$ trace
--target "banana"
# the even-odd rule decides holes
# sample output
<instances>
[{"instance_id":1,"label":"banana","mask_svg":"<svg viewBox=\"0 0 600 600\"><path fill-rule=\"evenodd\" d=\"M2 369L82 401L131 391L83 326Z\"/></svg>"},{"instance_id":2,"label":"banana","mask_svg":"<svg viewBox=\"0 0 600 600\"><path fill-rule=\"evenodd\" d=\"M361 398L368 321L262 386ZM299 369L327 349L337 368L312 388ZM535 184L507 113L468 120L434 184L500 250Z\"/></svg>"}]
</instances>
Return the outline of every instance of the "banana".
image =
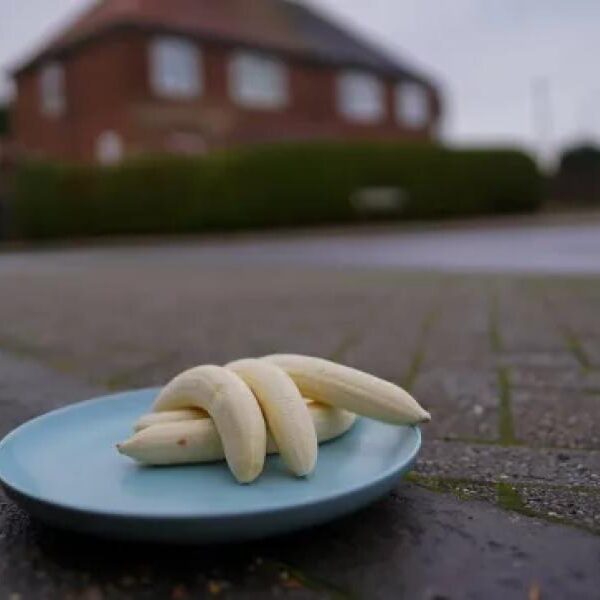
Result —
<instances>
[{"instance_id":1,"label":"banana","mask_svg":"<svg viewBox=\"0 0 600 600\"><path fill-rule=\"evenodd\" d=\"M284 370L272 364L254 359L244 359L227 364L226 368L232 370L250 387L262 409L268 428L285 463L292 473L298 476L310 475L316 465L318 451L318 442L314 424L307 406L297 387Z\"/></svg>"},{"instance_id":2,"label":"banana","mask_svg":"<svg viewBox=\"0 0 600 600\"><path fill-rule=\"evenodd\" d=\"M135 423L133 429L135 433L143 430L155 425L176 422L197 420L210 418L207 412L201 409L181 409L172 411L168 411L156 413L150 413L142 416ZM323 407L324 405L316 402L308 398L303 398L307 406L316 406Z\"/></svg>"},{"instance_id":3,"label":"banana","mask_svg":"<svg viewBox=\"0 0 600 600\"><path fill-rule=\"evenodd\" d=\"M391 383L361 371L323 359L297 355L282 355L265 356L262 360L280 367L288 373L303 395L327 404L378 420L398 425L411 425L430 421L431 415L421 407L413 397L401 388Z\"/></svg>"},{"instance_id":4,"label":"banana","mask_svg":"<svg viewBox=\"0 0 600 600\"><path fill-rule=\"evenodd\" d=\"M148 426L134 434L129 440L117 445L118 452L146 465L170 465L211 462L222 460L225 456L222 442L214 422L209 418L201 418L189 419L189 414L174 415L185 419L169 422L164 422ZM308 408L319 442L323 443L341 436L353 426L357 416L346 411L312 402ZM278 453L277 445L272 436L268 434L267 453L272 454Z\"/></svg>"},{"instance_id":5,"label":"banana","mask_svg":"<svg viewBox=\"0 0 600 600\"><path fill-rule=\"evenodd\" d=\"M297 355L272 355L258 359L246 359L235 361L223 367L209 365L193 368L174 378L158 395L151 414L141 417L134 426L135 433L128 441L117 445L119 452L144 464L165 465L210 462L225 458L233 474L240 483L248 483L256 479L263 469L266 453L280 453L285 464L295 475L304 476L313 471L316 464L319 443L338 437L350 429L356 420L356 414L398 425L412 425L430 420L431 416L402 388L367 373L322 359Z\"/></svg>"},{"instance_id":6,"label":"banana","mask_svg":"<svg viewBox=\"0 0 600 600\"><path fill-rule=\"evenodd\" d=\"M140 418L134 425L134 431L140 431L153 425L162 423L193 420L203 418L208 418L208 414L205 410L192 408L190 409L182 409L175 411L169 411L147 414Z\"/></svg>"},{"instance_id":7,"label":"banana","mask_svg":"<svg viewBox=\"0 0 600 600\"><path fill-rule=\"evenodd\" d=\"M266 426L259 406L252 392L245 382L231 370L211 365L205 365L188 370L174 378L160 393L153 407L154 412L164 412L193 407L203 409L211 416L222 443L225 458L232 473L240 483L250 483L258 477L263 469L266 452Z\"/></svg>"}]
</instances>

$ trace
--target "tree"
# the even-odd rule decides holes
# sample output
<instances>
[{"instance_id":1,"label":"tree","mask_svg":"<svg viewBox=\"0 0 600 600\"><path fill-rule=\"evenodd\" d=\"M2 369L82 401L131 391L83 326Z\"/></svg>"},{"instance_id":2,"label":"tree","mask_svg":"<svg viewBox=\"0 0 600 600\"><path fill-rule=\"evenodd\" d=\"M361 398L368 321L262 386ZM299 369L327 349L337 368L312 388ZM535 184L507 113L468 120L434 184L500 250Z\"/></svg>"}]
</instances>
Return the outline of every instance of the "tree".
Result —
<instances>
[{"instance_id":1,"label":"tree","mask_svg":"<svg viewBox=\"0 0 600 600\"><path fill-rule=\"evenodd\" d=\"M560 172L572 173L588 174L597 172L600 168L600 147L589 144L569 148L562 154L560 162Z\"/></svg>"},{"instance_id":2,"label":"tree","mask_svg":"<svg viewBox=\"0 0 600 600\"><path fill-rule=\"evenodd\" d=\"M0 105L0 137L8 135L10 127L10 122L9 109L8 105Z\"/></svg>"}]
</instances>

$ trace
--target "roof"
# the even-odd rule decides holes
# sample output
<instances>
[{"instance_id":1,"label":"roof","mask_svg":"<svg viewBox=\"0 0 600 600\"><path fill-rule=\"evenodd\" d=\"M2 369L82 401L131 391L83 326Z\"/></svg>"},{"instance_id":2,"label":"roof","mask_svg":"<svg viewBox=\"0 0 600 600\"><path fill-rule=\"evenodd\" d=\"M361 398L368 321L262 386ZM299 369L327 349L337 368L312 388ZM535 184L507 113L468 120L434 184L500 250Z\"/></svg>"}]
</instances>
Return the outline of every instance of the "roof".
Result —
<instances>
[{"instance_id":1,"label":"roof","mask_svg":"<svg viewBox=\"0 0 600 600\"><path fill-rule=\"evenodd\" d=\"M313 8L288 0L102 0L85 12L55 38L45 45L16 71L25 70L46 58L60 56L77 46L117 28L126 26L154 30L166 30L227 43L237 43L291 54L325 63L361 67L385 74L425 81L419 74L318 12Z\"/></svg>"}]
</instances>

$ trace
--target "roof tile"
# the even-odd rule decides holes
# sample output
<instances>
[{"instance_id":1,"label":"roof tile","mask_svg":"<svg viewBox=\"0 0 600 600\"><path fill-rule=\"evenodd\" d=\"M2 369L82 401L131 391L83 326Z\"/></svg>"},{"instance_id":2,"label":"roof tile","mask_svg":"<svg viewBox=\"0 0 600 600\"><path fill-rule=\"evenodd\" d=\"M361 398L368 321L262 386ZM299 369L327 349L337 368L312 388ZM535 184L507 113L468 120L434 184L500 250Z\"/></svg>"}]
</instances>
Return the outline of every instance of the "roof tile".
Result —
<instances>
[{"instance_id":1,"label":"roof tile","mask_svg":"<svg viewBox=\"0 0 600 600\"><path fill-rule=\"evenodd\" d=\"M292 53L324 62L353 65L391 74L422 79L413 71L317 12L313 9L295 2L283 0L101 0L77 19L21 68L25 68L51 54L59 53L84 40L117 26L134 25L150 28L172 29L201 37L213 38L232 43L242 43Z\"/></svg>"}]
</instances>

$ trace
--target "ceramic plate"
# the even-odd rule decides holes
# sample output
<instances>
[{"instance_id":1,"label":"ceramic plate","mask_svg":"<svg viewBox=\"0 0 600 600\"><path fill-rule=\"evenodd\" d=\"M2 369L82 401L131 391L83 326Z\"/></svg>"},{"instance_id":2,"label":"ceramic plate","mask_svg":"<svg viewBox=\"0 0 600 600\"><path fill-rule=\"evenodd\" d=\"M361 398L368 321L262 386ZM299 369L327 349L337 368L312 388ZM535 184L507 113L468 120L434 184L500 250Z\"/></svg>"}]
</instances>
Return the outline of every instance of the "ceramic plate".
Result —
<instances>
[{"instance_id":1,"label":"ceramic plate","mask_svg":"<svg viewBox=\"0 0 600 600\"><path fill-rule=\"evenodd\" d=\"M387 493L410 468L420 447L421 437L418 428L390 426L367 419L359 419L353 429L342 437L320 447L317 470L307 479L298 479L287 474L278 456L268 457L262 476L251 485L241 486L235 482L224 463L160 468L141 467L115 451L115 444L130 437L133 421L148 411L158 390L140 390L103 397L70 406L37 418L16 429L0 443L0 478L9 496L34 516L56 526L121 539L203 543L237 541L284 533L321 523L354 511Z\"/></svg>"}]
</instances>

